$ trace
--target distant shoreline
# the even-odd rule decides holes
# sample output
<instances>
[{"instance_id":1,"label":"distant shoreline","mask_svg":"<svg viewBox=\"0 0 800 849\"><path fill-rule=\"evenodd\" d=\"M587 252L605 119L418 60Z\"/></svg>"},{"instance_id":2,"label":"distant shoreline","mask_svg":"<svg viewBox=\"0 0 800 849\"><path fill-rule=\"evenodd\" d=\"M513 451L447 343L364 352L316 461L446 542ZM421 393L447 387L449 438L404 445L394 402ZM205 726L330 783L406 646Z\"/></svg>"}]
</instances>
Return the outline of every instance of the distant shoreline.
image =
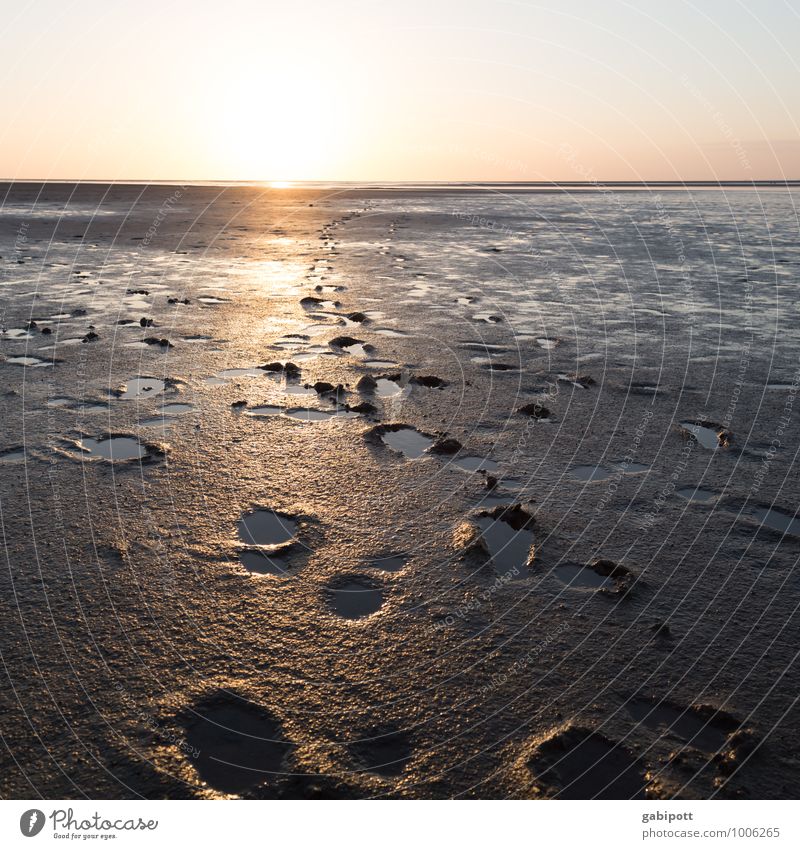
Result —
<instances>
[{"instance_id":1,"label":"distant shoreline","mask_svg":"<svg viewBox=\"0 0 800 849\"><path fill-rule=\"evenodd\" d=\"M14 186L103 186L206 187L255 188L286 192L302 190L383 191L485 191L530 192L634 190L753 189L800 189L800 179L784 180L727 180L669 181L659 180L637 181L425 181L366 181L362 182L288 181L286 185L276 186L267 181L195 180L89 180L59 179L51 180L2 178L0 188L8 189Z\"/></svg>"}]
</instances>

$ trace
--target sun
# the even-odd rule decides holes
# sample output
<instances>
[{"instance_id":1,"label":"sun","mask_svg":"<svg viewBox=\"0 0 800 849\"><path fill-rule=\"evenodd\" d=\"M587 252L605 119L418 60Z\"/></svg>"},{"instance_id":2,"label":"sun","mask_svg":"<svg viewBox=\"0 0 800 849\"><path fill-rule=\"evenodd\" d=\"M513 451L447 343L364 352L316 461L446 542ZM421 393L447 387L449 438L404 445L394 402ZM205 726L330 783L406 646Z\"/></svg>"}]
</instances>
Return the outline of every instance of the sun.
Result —
<instances>
[{"instance_id":1,"label":"sun","mask_svg":"<svg viewBox=\"0 0 800 849\"><path fill-rule=\"evenodd\" d=\"M319 80L311 76L290 78L257 75L230 87L219 110L214 127L214 156L221 164L221 171L236 179L263 181L273 188L289 188L296 181L319 179L335 171L346 147L344 138L350 125L340 104L319 96Z\"/></svg>"}]
</instances>

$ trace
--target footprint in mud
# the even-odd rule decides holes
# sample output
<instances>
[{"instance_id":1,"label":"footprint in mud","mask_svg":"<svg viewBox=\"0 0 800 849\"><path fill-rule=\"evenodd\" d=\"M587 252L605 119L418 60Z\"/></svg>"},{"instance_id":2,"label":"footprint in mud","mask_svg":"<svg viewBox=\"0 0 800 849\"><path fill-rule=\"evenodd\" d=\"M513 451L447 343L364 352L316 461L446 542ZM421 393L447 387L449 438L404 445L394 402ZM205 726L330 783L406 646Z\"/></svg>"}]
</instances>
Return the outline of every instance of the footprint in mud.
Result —
<instances>
[{"instance_id":1,"label":"footprint in mud","mask_svg":"<svg viewBox=\"0 0 800 849\"><path fill-rule=\"evenodd\" d=\"M19 446L17 447L10 447L0 450L0 463L11 463L22 462L26 460L26 452L24 447Z\"/></svg>"},{"instance_id":2,"label":"footprint in mud","mask_svg":"<svg viewBox=\"0 0 800 849\"><path fill-rule=\"evenodd\" d=\"M185 730L186 745L193 755L191 762L201 780L222 793L237 794L264 783L275 782L285 772L287 759L294 747L284 736L281 724L269 711L233 693L221 690L207 696L181 713L179 719Z\"/></svg>"},{"instance_id":3,"label":"footprint in mud","mask_svg":"<svg viewBox=\"0 0 800 849\"><path fill-rule=\"evenodd\" d=\"M329 343L330 347L357 358L366 359L375 350L373 346L366 343L362 340L347 336L341 336L333 338Z\"/></svg>"},{"instance_id":4,"label":"footprint in mud","mask_svg":"<svg viewBox=\"0 0 800 849\"><path fill-rule=\"evenodd\" d=\"M732 715L708 705L693 705L685 707L666 700L661 701L641 696L637 696L628 700L625 706L635 721L660 734L676 738L688 745L710 754L716 753L727 746L732 735L741 730L741 723Z\"/></svg>"},{"instance_id":5,"label":"footprint in mud","mask_svg":"<svg viewBox=\"0 0 800 849\"><path fill-rule=\"evenodd\" d=\"M451 460L447 466L471 473L486 472L488 473L499 471L499 464L495 461L491 459L477 456L466 456Z\"/></svg>"},{"instance_id":6,"label":"footprint in mud","mask_svg":"<svg viewBox=\"0 0 800 849\"><path fill-rule=\"evenodd\" d=\"M760 528L765 528L783 534L800 537L800 520L797 516L797 511L792 515L772 507L757 507L750 511L750 515L753 521L757 522Z\"/></svg>"},{"instance_id":7,"label":"footprint in mud","mask_svg":"<svg viewBox=\"0 0 800 849\"><path fill-rule=\"evenodd\" d=\"M154 462L163 459L166 455L166 450L163 446L153 443L140 441L136 436L125 434L108 434L100 437L81 436L78 440L68 442L67 452L72 459L105 461L113 464L138 462L142 464Z\"/></svg>"},{"instance_id":8,"label":"footprint in mud","mask_svg":"<svg viewBox=\"0 0 800 849\"><path fill-rule=\"evenodd\" d=\"M256 507L244 513L237 522L237 535L242 545L238 552L240 562L251 573L284 577L294 574L300 566L308 553L307 546L299 546L301 532L308 529L309 522L302 518L268 508Z\"/></svg>"},{"instance_id":9,"label":"footprint in mud","mask_svg":"<svg viewBox=\"0 0 800 849\"><path fill-rule=\"evenodd\" d=\"M705 420L697 421L690 421L686 420L679 423L684 434L693 439L703 447L710 450L715 450L729 446L733 438L731 432L722 426Z\"/></svg>"},{"instance_id":10,"label":"footprint in mud","mask_svg":"<svg viewBox=\"0 0 800 849\"><path fill-rule=\"evenodd\" d=\"M376 557L364 561L364 565L384 571L391 572L396 572L401 570L406 566L407 560L407 556L400 554L388 554Z\"/></svg>"},{"instance_id":11,"label":"footprint in mud","mask_svg":"<svg viewBox=\"0 0 800 849\"><path fill-rule=\"evenodd\" d=\"M403 773L414 751L409 735L394 725L368 733L359 739L347 744L348 749L361 770L388 778L399 776Z\"/></svg>"},{"instance_id":12,"label":"footprint in mud","mask_svg":"<svg viewBox=\"0 0 800 849\"><path fill-rule=\"evenodd\" d=\"M360 378L356 386L357 391L363 394L373 395L382 399L398 399L406 397L410 394L410 388L404 380L402 375L398 373L379 376L366 375Z\"/></svg>"},{"instance_id":13,"label":"footprint in mud","mask_svg":"<svg viewBox=\"0 0 800 849\"><path fill-rule=\"evenodd\" d=\"M557 375L557 381L560 383L564 383L580 389L587 389L595 384L596 382L590 375L582 375L574 373L562 374Z\"/></svg>"},{"instance_id":14,"label":"footprint in mud","mask_svg":"<svg viewBox=\"0 0 800 849\"><path fill-rule=\"evenodd\" d=\"M528 577L536 554L534 530L535 522L534 517L518 504L496 506L492 509L479 511L474 520L464 522L455 530L454 545L466 555L477 558L482 564L490 563L498 575L506 577L510 580L520 580Z\"/></svg>"},{"instance_id":15,"label":"footprint in mud","mask_svg":"<svg viewBox=\"0 0 800 849\"><path fill-rule=\"evenodd\" d=\"M4 362L7 364L23 366L29 368L40 368L50 366L54 364L54 360L43 360L36 357L20 355L5 358Z\"/></svg>"},{"instance_id":16,"label":"footprint in mud","mask_svg":"<svg viewBox=\"0 0 800 849\"><path fill-rule=\"evenodd\" d=\"M347 619L360 619L370 616L380 610L384 601L384 592L381 584L368 576L348 576L339 578L330 583L326 589L326 595L328 603L333 611L340 616Z\"/></svg>"},{"instance_id":17,"label":"footprint in mud","mask_svg":"<svg viewBox=\"0 0 800 849\"><path fill-rule=\"evenodd\" d=\"M719 494L713 491L698 486L682 487L676 490L676 494L680 497L692 502L703 503L708 503L717 499Z\"/></svg>"},{"instance_id":18,"label":"footprint in mud","mask_svg":"<svg viewBox=\"0 0 800 849\"><path fill-rule=\"evenodd\" d=\"M598 559L583 566L575 564L563 564L554 570L556 577L571 588L582 589L591 589L599 592L604 595L621 597L626 595L631 591L636 575L629 569L623 565L607 559Z\"/></svg>"},{"instance_id":19,"label":"footprint in mud","mask_svg":"<svg viewBox=\"0 0 800 849\"><path fill-rule=\"evenodd\" d=\"M143 397L159 395L167 389L167 381L159 378L143 376L132 378L122 387L116 393L120 399L127 400Z\"/></svg>"},{"instance_id":20,"label":"footprint in mud","mask_svg":"<svg viewBox=\"0 0 800 849\"><path fill-rule=\"evenodd\" d=\"M409 459L420 459L434 444L434 438L417 430L412 426L404 424L381 424L370 429L365 435L365 439L372 445L385 446Z\"/></svg>"},{"instance_id":21,"label":"footprint in mud","mask_svg":"<svg viewBox=\"0 0 800 849\"><path fill-rule=\"evenodd\" d=\"M641 765L626 748L596 731L578 726L570 726L555 733L537 745L525 759L527 768L532 777L537 795L541 797L574 800L607 799L644 799L647 781Z\"/></svg>"}]
</instances>

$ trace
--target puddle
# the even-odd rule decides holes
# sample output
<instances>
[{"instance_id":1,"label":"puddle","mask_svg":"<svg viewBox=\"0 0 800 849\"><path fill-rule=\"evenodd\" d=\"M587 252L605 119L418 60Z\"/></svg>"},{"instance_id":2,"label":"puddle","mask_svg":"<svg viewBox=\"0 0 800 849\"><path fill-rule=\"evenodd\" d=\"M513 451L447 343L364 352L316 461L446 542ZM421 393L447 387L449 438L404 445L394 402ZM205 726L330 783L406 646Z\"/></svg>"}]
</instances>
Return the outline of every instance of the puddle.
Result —
<instances>
[{"instance_id":1,"label":"puddle","mask_svg":"<svg viewBox=\"0 0 800 849\"><path fill-rule=\"evenodd\" d=\"M149 377L139 377L129 380L118 396L122 399L127 399L136 398L148 395L150 396L157 395L165 391L166 387L166 381L160 379Z\"/></svg>"},{"instance_id":2,"label":"puddle","mask_svg":"<svg viewBox=\"0 0 800 849\"><path fill-rule=\"evenodd\" d=\"M277 416L283 413L283 408L278 406L270 405L263 405L247 409L247 414L253 416Z\"/></svg>"},{"instance_id":3,"label":"puddle","mask_svg":"<svg viewBox=\"0 0 800 849\"><path fill-rule=\"evenodd\" d=\"M363 364L364 366L372 368L395 368L399 366L396 362L387 360L366 360Z\"/></svg>"},{"instance_id":4,"label":"puddle","mask_svg":"<svg viewBox=\"0 0 800 849\"><path fill-rule=\"evenodd\" d=\"M554 573L558 580L572 588L597 590L598 589L614 589L614 581L610 577L601 575L589 568L577 565L566 564L555 568Z\"/></svg>"},{"instance_id":5,"label":"puddle","mask_svg":"<svg viewBox=\"0 0 800 849\"><path fill-rule=\"evenodd\" d=\"M257 508L242 515L237 524L239 538L247 545L256 546L267 552L275 552L287 548L289 544L295 542L299 524L289 516L269 509Z\"/></svg>"},{"instance_id":6,"label":"puddle","mask_svg":"<svg viewBox=\"0 0 800 849\"><path fill-rule=\"evenodd\" d=\"M35 357L27 356L14 356L6 358L5 362L9 364L35 368L53 365L51 361L45 361Z\"/></svg>"},{"instance_id":7,"label":"puddle","mask_svg":"<svg viewBox=\"0 0 800 849\"><path fill-rule=\"evenodd\" d=\"M549 350L555 349L559 345L558 341L542 337L536 339L537 344L544 349Z\"/></svg>"},{"instance_id":8,"label":"puddle","mask_svg":"<svg viewBox=\"0 0 800 849\"><path fill-rule=\"evenodd\" d=\"M687 500L697 502L708 502L717 499L717 493L700 487L686 487L675 490L677 495Z\"/></svg>"},{"instance_id":9,"label":"puddle","mask_svg":"<svg viewBox=\"0 0 800 849\"><path fill-rule=\"evenodd\" d=\"M386 337L393 338L402 338L408 335L404 332L389 328L378 328L374 330L375 333Z\"/></svg>"},{"instance_id":10,"label":"puddle","mask_svg":"<svg viewBox=\"0 0 800 849\"><path fill-rule=\"evenodd\" d=\"M613 465L625 474L636 474L648 471L650 467L646 464L631 462L633 463L628 463L620 462Z\"/></svg>"},{"instance_id":11,"label":"puddle","mask_svg":"<svg viewBox=\"0 0 800 849\"><path fill-rule=\"evenodd\" d=\"M773 508L756 508L752 513L753 518L760 522L761 525L776 531L790 534L794 536L800 536L800 520L791 515L782 512Z\"/></svg>"},{"instance_id":12,"label":"puddle","mask_svg":"<svg viewBox=\"0 0 800 849\"><path fill-rule=\"evenodd\" d=\"M378 611L383 604L384 596L382 587L372 579L365 577L355 577L334 582L327 589L328 601L331 607L338 615L348 619L357 619L367 617Z\"/></svg>"},{"instance_id":13,"label":"puddle","mask_svg":"<svg viewBox=\"0 0 800 849\"><path fill-rule=\"evenodd\" d=\"M0 463L8 463L21 462L26 459L26 453L24 447L12 447L0 450Z\"/></svg>"},{"instance_id":14,"label":"puddle","mask_svg":"<svg viewBox=\"0 0 800 849\"><path fill-rule=\"evenodd\" d=\"M637 697L626 702L626 708L635 721L644 725L651 730L677 738L697 749L710 753L716 752L725 746L729 735L738 729L739 725L735 718L721 711L715 711L712 707L700 705L685 707L665 701L658 702L649 698Z\"/></svg>"},{"instance_id":15,"label":"puddle","mask_svg":"<svg viewBox=\"0 0 800 849\"><path fill-rule=\"evenodd\" d=\"M375 382L376 384L374 391L375 395L380 398L390 398L408 394L408 387L403 387L394 380L387 378L377 378Z\"/></svg>"},{"instance_id":16,"label":"puddle","mask_svg":"<svg viewBox=\"0 0 800 849\"><path fill-rule=\"evenodd\" d=\"M576 466L569 470L569 474L573 479L581 481L595 481L608 479L613 473L604 467L592 465L581 465Z\"/></svg>"},{"instance_id":17,"label":"puddle","mask_svg":"<svg viewBox=\"0 0 800 849\"><path fill-rule=\"evenodd\" d=\"M208 305L212 305L221 304L227 302L226 299L224 299L212 296L199 296L196 300L200 303Z\"/></svg>"},{"instance_id":18,"label":"puddle","mask_svg":"<svg viewBox=\"0 0 800 849\"><path fill-rule=\"evenodd\" d=\"M112 436L99 439L88 437L82 437L77 446L83 451L84 456L101 459L113 462L119 462L130 461L144 458L150 455L148 447L135 438L123 436Z\"/></svg>"},{"instance_id":19,"label":"puddle","mask_svg":"<svg viewBox=\"0 0 800 849\"><path fill-rule=\"evenodd\" d=\"M240 562L248 571L262 575L270 575L280 577L288 577L292 575L288 563L279 556L270 556L267 552L257 549L247 549L241 551L239 555Z\"/></svg>"},{"instance_id":20,"label":"puddle","mask_svg":"<svg viewBox=\"0 0 800 849\"><path fill-rule=\"evenodd\" d=\"M523 527L513 527L509 520L515 511L501 507L489 514L479 517L476 522L481 533L480 537L485 545L494 567L499 574L507 574L513 580L518 580L526 577L528 573L528 565L532 555L534 536L532 531Z\"/></svg>"},{"instance_id":21,"label":"puddle","mask_svg":"<svg viewBox=\"0 0 800 849\"><path fill-rule=\"evenodd\" d=\"M689 434L703 447L710 450L715 450L728 444L730 440L730 434L722 427L709 422L702 422L680 421L680 427Z\"/></svg>"},{"instance_id":22,"label":"puddle","mask_svg":"<svg viewBox=\"0 0 800 849\"><path fill-rule=\"evenodd\" d=\"M375 430L379 431L381 441L392 450L402 454L409 459L417 459L423 456L428 449L434 444L434 440L409 425L394 425L379 426Z\"/></svg>"},{"instance_id":23,"label":"puddle","mask_svg":"<svg viewBox=\"0 0 800 849\"><path fill-rule=\"evenodd\" d=\"M227 794L239 793L283 774L286 769L284 762L293 745L285 739L279 721L263 708L226 691L217 691L183 712L183 724L186 729L186 745L198 754L189 760L200 778L214 789Z\"/></svg>"},{"instance_id":24,"label":"puddle","mask_svg":"<svg viewBox=\"0 0 800 849\"><path fill-rule=\"evenodd\" d=\"M477 472L481 471L492 472L499 470L499 464L491 459L474 456L468 456L450 461L450 465L468 472Z\"/></svg>"},{"instance_id":25,"label":"puddle","mask_svg":"<svg viewBox=\"0 0 800 849\"><path fill-rule=\"evenodd\" d=\"M411 756L413 750L409 737L402 731L395 728L391 728L380 731L376 731L348 744L348 748L356 760L365 771L385 777L400 776L404 770Z\"/></svg>"},{"instance_id":26,"label":"puddle","mask_svg":"<svg viewBox=\"0 0 800 849\"><path fill-rule=\"evenodd\" d=\"M595 731L577 726L571 726L554 734L536 747L527 761L527 765L543 796L550 798L583 800L596 799L644 799L647 782L640 765L626 748Z\"/></svg>"}]
</instances>

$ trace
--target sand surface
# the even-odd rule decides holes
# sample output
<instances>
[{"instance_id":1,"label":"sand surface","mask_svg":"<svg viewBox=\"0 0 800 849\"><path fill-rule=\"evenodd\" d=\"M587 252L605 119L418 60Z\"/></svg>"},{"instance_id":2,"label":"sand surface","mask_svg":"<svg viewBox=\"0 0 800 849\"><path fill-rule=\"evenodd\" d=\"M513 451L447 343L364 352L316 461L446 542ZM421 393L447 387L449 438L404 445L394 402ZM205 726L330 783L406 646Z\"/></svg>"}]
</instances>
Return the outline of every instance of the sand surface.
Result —
<instances>
[{"instance_id":1,"label":"sand surface","mask_svg":"<svg viewBox=\"0 0 800 849\"><path fill-rule=\"evenodd\" d=\"M791 797L800 791L798 629L800 374L798 192L790 191L544 193L263 190L252 188L21 185L2 188L0 212L0 501L4 559L0 573L1 727L0 794L4 797L644 797Z\"/></svg>"}]
</instances>

